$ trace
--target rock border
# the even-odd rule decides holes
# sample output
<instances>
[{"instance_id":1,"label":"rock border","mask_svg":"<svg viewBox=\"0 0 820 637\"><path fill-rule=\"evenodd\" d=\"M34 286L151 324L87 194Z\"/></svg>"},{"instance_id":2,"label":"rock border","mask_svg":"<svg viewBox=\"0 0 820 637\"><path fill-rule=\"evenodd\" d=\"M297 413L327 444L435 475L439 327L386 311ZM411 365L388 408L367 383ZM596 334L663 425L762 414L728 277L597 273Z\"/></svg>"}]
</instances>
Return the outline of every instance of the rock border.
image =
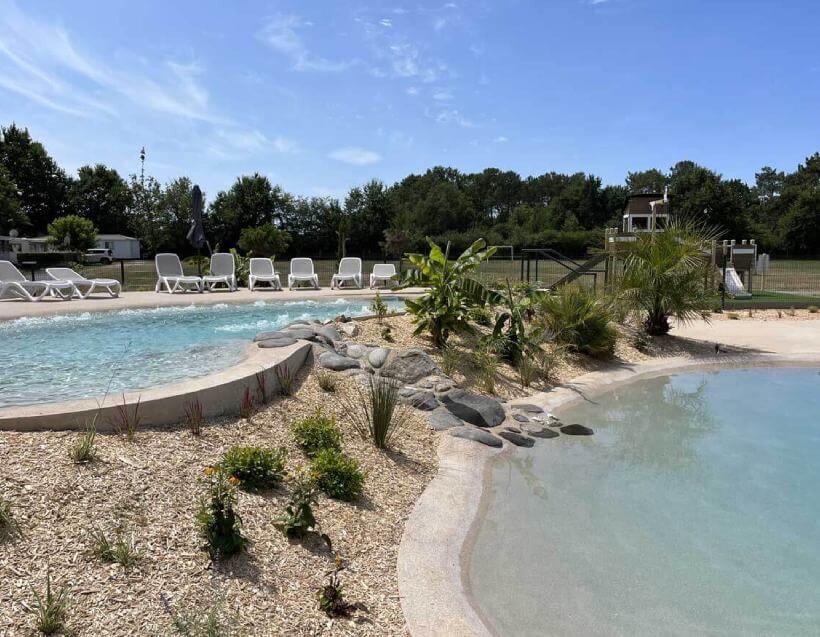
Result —
<instances>
[{"instance_id":1,"label":"rock border","mask_svg":"<svg viewBox=\"0 0 820 637\"><path fill-rule=\"evenodd\" d=\"M514 447L507 445L501 450L442 435L438 448L439 471L417 502L405 525L398 554L399 589L407 630L414 637L441 636L490 636L496 633L471 593L468 578L469 559L487 497L486 485L491 461L500 453L514 453ZM782 367L812 367L820 364L820 354L750 354L736 356L724 355L697 360L679 357L615 367L585 374L549 392L540 392L522 400L519 404L536 405L547 411L568 407L574 402L603 394L628 383L669 374L739 368ZM511 408L519 401L510 401Z\"/></svg>"}]
</instances>

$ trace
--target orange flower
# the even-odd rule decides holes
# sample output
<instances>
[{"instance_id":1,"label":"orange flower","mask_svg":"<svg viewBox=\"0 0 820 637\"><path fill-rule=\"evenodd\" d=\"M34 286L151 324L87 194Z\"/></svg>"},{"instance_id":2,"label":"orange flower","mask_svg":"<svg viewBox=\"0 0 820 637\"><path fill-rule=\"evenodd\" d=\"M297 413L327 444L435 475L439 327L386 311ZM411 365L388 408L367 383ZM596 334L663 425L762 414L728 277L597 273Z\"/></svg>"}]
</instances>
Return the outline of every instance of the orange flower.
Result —
<instances>
[{"instance_id":1,"label":"orange flower","mask_svg":"<svg viewBox=\"0 0 820 637\"><path fill-rule=\"evenodd\" d=\"M234 476L231 476L228 481L232 486L238 486L241 482L239 479Z\"/></svg>"},{"instance_id":2,"label":"orange flower","mask_svg":"<svg viewBox=\"0 0 820 637\"><path fill-rule=\"evenodd\" d=\"M206 466L204 470L204 474L209 477L215 474L216 472L216 467L212 466Z\"/></svg>"}]
</instances>

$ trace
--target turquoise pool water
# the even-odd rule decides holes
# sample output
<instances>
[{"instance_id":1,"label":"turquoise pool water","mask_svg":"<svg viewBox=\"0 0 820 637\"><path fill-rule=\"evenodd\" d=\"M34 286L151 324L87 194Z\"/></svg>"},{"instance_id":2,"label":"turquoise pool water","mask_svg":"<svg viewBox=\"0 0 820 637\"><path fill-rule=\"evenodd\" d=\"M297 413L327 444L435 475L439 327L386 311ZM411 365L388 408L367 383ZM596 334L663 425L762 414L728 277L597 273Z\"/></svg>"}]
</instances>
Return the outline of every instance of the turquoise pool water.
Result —
<instances>
[{"instance_id":1,"label":"turquoise pool water","mask_svg":"<svg viewBox=\"0 0 820 637\"><path fill-rule=\"evenodd\" d=\"M468 579L476 602L484 615L501 635L820 635L820 373L815 369L753 369L677 375L639 382L561 413L564 421L587 423L597 435L582 439L563 436L494 463L491 470L488 509L467 562Z\"/></svg>"},{"instance_id":2,"label":"turquoise pool water","mask_svg":"<svg viewBox=\"0 0 820 637\"><path fill-rule=\"evenodd\" d=\"M278 329L298 319L329 319L341 314L355 316L369 314L369 300L338 299L330 301L259 301L253 304L173 307L26 318L0 323L0 408L100 396L106 393L146 388L210 374L238 363L243 357L249 341L258 332ZM403 300L394 297L384 299L391 310L403 310Z\"/></svg>"}]
</instances>

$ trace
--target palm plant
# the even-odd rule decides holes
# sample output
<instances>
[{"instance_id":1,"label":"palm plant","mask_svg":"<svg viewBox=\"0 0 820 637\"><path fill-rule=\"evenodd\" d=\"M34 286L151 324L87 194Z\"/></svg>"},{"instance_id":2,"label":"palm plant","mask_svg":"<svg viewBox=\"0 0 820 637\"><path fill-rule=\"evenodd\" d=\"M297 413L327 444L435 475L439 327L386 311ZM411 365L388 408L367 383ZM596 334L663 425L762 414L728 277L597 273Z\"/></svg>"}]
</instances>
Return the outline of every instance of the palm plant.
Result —
<instances>
[{"instance_id":1,"label":"palm plant","mask_svg":"<svg viewBox=\"0 0 820 637\"><path fill-rule=\"evenodd\" d=\"M720 235L716 230L692 221L674 220L662 232L639 235L630 247L630 252L625 261L620 293L622 299L632 311L642 314L644 328L649 335L664 335L671 329L670 318L684 323L701 317L701 312L708 304L708 291L704 279L705 270L708 265L708 244Z\"/></svg>"},{"instance_id":2,"label":"palm plant","mask_svg":"<svg viewBox=\"0 0 820 637\"><path fill-rule=\"evenodd\" d=\"M492 335L492 339L503 358L509 362L518 365L524 355L536 349L541 339L540 331L536 328L532 327L528 329L527 324L532 313L533 304L538 297L533 294L525 292L515 293L508 279L506 294L499 297L502 309L498 312Z\"/></svg>"},{"instance_id":3,"label":"palm plant","mask_svg":"<svg viewBox=\"0 0 820 637\"><path fill-rule=\"evenodd\" d=\"M496 251L496 247L487 247L484 239L477 240L454 261L449 258L450 242L443 251L438 245L428 238L430 249L429 255L409 254L408 258L414 267L405 276L404 285L429 287L428 293L416 300L407 300L406 305L409 312L414 316L413 321L416 325L415 335L428 330L437 349L444 347L451 333L460 332L469 332L473 329L468 320L470 311L474 307L497 302L501 297L471 276L482 262L490 258Z\"/></svg>"},{"instance_id":4,"label":"palm plant","mask_svg":"<svg viewBox=\"0 0 820 637\"><path fill-rule=\"evenodd\" d=\"M558 291L544 297L539 304L538 321L555 342L566 347L570 350L596 357L609 357L615 352L616 332L610 324L612 317L610 305L607 301L597 298L594 291L579 285L562 286Z\"/></svg>"}]
</instances>

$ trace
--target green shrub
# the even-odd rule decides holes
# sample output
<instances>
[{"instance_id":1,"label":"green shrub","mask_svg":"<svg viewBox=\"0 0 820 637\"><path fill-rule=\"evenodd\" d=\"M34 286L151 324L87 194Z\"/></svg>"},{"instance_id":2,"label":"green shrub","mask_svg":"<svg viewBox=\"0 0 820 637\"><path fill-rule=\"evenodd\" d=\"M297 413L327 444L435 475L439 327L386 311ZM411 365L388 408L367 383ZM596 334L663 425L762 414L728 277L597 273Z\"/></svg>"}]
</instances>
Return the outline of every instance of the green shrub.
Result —
<instances>
[{"instance_id":1,"label":"green shrub","mask_svg":"<svg viewBox=\"0 0 820 637\"><path fill-rule=\"evenodd\" d=\"M225 452L220 465L227 474L239 480L242 486L252 489L267 489L276 487L284 477L286 453L285 449L272 450L259 447L249 447L233 446Z\"/></svg>"},{"instance_id":2,"label":"green shrub","mask_svg":"<svg viewBox=\"0 0 820 637\"><path fill-rule=\"evenodd\" d=\"M807 307L808 312L812 314L817 313L818 313L818 307L813 305Z\"/></svg>"},{"instance_id":3,"label":"green shrub","mask_svg":"<svg viewBox=\"0 0 820 637\"><path fill-rule=\"evenodd\" d=\"M316 374L316 379L319 386L323 391L331 393L336 391L337 385L338 384L336 376L333 372L323 371L318 371Z\"/></svg>"},{"instance_id":4,"label":"green shrub","mask_svg":"<svg viewBox=\"0 0 820 637\"><path fill-rule=\"evenodd\" d=\"M310 476L300 476L295 484L284 514L274 525L288 537L302 537L316 526L316 521L311 507L316 503L317 495L316 484Z\"/></svg>"},{"instance_id":5,"label":"green shrub","mask_svg":"<svg viewBox=\"0 0 820 637\"><path fill-rule=\"evenodd\" d=\"M388 308L380 296L379 292L377 292L369 308L377 318L377 321L380 325L388 312Z\"/></svg>"},{"instance_id":6,"label":"green shrub","mask_svg":"<svg viewBox=\"0 0 820 637\"><path fill-rule=\"evenodd\" d=\"M494 394L496 377L498 372L500 355L493 348L492 343L484 343L473 353L473 365L477 373L478 379L481 386L484 391L489 394Z\"/></svg>"},{"instance_id":7,"label":"green shrub","mask_svg":"<svg viewBox=\"0 0 820 637\"><path fill-rule=\"evenodd\" d=\"M86 429L79 439L69 450L69 456L75 464L87 464L93 462L96 457L95 445L96 429L92 421L87 425Z\"/></svg>"},{"instance_id":8,"label":"green shrub","mask_svg":"<svg viewBox=\"0 0 820 637\"><path fill-rule=\"evenodd\" d=\"M355 501L361 494L365 477L359 466L358 461L334 449L323 449L315 455L311 463L311 471L317 485L324 493L333 498L345 501Z\"/></svg>"},{"instance_id":9,"label":"green shrub","mask_svg":"<svg viewBox=\"0 0 820 637\"><path fill-rule=\"evenodd\" d=\"M469 310L468 315L469 319L478 325L486 327L492 327L494 323L494 316L491 310L483 306L474 307Z\"/></svg>"},{"instance_id":10,"label":"green shrub","mask_svg":"<svg viewBox=\"0 0 820 637\"><path fill-rule=\"evenodd\" d=\"M233 555L241 551L247 542L241 533L241 518L234 510L237 498L236 491L239 481L236 477L229 475L222 467L207 467L205 473L208 483L208 495L202 502L196 517L201 537L205 540L204 548L209 554L211 558L216 560Z\"/></svg>"},{"instance_id":11,"label":"green shrub","mask_svg":"<svg viewBox=\"0 0 820 637\"><path fill-rule=\"evenodd\" d=\"M307 456L312 457L324 449L341 450L341 434L333 418L324 415L321 411L317 410L313 415L292 424L291 429L298 445L303 449Z\"/></svg>"},{"instance_id":12,"label":"green shrub","mask_svg":"<svg viewBox=\"0 0 820 637\"><path fill-rule=\"evenodd\" d=\"M567 346L570 350L596 357L609 357L615 352L616 332L610 324L612 316L608 305L595 297L594 292L582 286L564 286L555 293L544 297L540 302L538 317L555 342Z\"/></svg>"}]
</instances>

